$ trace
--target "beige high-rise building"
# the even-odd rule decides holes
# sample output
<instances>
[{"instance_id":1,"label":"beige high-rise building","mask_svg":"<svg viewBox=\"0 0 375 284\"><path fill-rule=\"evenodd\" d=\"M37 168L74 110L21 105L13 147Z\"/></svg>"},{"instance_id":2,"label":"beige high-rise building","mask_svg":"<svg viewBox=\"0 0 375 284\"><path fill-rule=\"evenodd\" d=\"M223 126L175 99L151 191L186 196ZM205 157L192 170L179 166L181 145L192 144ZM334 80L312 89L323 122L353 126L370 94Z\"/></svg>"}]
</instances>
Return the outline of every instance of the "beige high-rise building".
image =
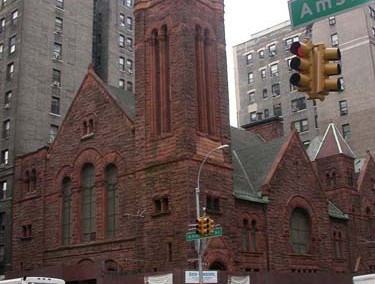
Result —
<instances>
[{"instance_id":1,"label":"beige high-rise building","mask_svg":"<svg viewBox=\"0 0 375 284\"><path fill-rule=\"evenodd\" d=\"M281 116L284 121L284 134L289 133L292 123L296 128L302 140L307 147L316 136L322 134L321 130L326 128L329 122L333 122L337 125L356 153L361 157L368 150L375 154L375 116L372 111L375 107L373 99L375 87L375 3L371 2L356 9L315 22L312 26L312 32L308 32L305 28L292 29L289 21L280 24L253 35L248 41L233 47L235 75L238 127L274 116ZM295 41L302 41L306 38L312 39L313 43L321 43L340 48L342 55L340 63L342 67L342 73L339 77L343 86L341 92L331 92L324 102L307 100L307 95L297 91L289 84L289 78L294 71L289 68L289 61L293 56L289 50L290 44Z\"/></svg>"}]
</instances>

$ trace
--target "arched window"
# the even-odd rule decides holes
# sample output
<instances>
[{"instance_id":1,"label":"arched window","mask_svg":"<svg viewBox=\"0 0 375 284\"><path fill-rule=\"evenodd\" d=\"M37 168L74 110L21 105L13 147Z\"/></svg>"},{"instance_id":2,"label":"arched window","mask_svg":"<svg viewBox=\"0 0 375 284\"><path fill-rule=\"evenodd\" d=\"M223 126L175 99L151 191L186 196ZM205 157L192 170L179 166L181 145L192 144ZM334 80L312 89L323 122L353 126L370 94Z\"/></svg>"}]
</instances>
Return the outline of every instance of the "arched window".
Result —
<instances>
[{"instance_id":1,"label":"arched window","mask_svg":"<svg viewBox=\"0 0 375 284\"><path fill-rule=\"evenodd\" d=\"M105 177L106 181L106 236L110 238L115 236L118 228L118 175L116 165L111 164L106 167Z\"/></svg>"},{"instance_id":2,"label":"arched window","mask_svg":"<svg viewBox=\"0 0 375 284\"><path fill-rule=\"evenodd\" d=\"M343 237L341 232L338 232L337 241L338 245L337 252L337 256L339 257L343 257L343 244L344 242Z\"/></svg>"},{"instance_id":3,"label":"arched window","mask_svg":"<svg viewBox=\"0 0 375 284\"><path fill-rule=\"evenodd\" d=\"M36 190L36 186L37 178L35 169L32 169L31 173L30 182L30 190L32 191Z\"/></svg>"},{"instance_id":4,"label":"arched window","mask_svg":"<svg viewBox=\"0 0 375 284\"><path fill-rule=\"evenodd\" d=\"M325 177L326 185L327 188L331 187L331 180L329 172L328 174L327 172Z\"/></svg>"},{"instance_id":5,"label":"arched window","mask_svg":"<svg viewBox=\"0 0 375 284\"><path fill-rule=\"evenodd\" d=\"M244 251L248 251L250 250L249 235L249 221L246 219L244 219L242 223L242 231L241 235L242 249Z\"/></svg>"},{"instance_id":6,"label":"arched window","mask_svg":"<svg viewBox=\"0 0 375 284\"><path fill-rule=\"evenodd\" d=\"M25 183L25 191L28 192L29 192L31 187L30 182L30 173L31 172L27 171L25 173L24 185Z\"/></svg>"},{"instance_id":7,"label":"arched window","mask_svg":"<svg viewBox=\"0 0 375 284\"><path fill-rule=\"evenodd\" d=\"M367 231L368 239L371 240L373 239L373 232L372 223L371 212L370 208L367 207L366 210L366 216L367 222L366 227L367 225Z\"/></svg>"},{"instance_id":8,"label":"arched window","mask_svg":"<svg viewBox=\"0 0 375 284\"><path fill-rule=\"evenodd\" d=\"M332 172L332 184L334 188L336 185L336 173L334 172Z\"/></svg>"},{"instance_id":9,"label":"arched window","mask_svg":"<svg viewBox=\"0 0 375 284\"><path fill-rule=\"evenodd\" d=\"M251 223L250 234L250 250L252 251L256 251L256 239L257 229L256 227L257 225L255 220L254 219Z\"/></svg>"},{"instance_id":10,"label":"arched window","mask_svg":"<svg viewBox=\"0 0 375 284\"><path fill-rule=\"evenodd\" d=\"M62 194L63 202L62 211L63 209L62 216L62 238L63 244L70 244L72 240L72 199L71 184L72 186L71 179L68 177L64 177L63 181L62 182Z\"/></svg>"},{"instance_id":11,"label":"arched window","mask_svg":"<svg viewBox=\"0 0 375 284\"><path fill-rule=\"evenodd\" d=\"M93 164L85 164L82 169L82 188L83 186L82 193L82 239L85 241L92 241L96 239L96 204L95 181L95 172Z\"/></svg>"},{"instance_id":12,"label":"arched window","mask_svg":"<svg viewBox=\"0 0 375 284\"><path fill-rule=\"evenodd\" d=\"M290 243L295 253L305 254L308 252L311 242L311 223L310 218L308 214L304 209L300 208L295 208L291 214L290 223Z\"/></svg>"}]
</instances>

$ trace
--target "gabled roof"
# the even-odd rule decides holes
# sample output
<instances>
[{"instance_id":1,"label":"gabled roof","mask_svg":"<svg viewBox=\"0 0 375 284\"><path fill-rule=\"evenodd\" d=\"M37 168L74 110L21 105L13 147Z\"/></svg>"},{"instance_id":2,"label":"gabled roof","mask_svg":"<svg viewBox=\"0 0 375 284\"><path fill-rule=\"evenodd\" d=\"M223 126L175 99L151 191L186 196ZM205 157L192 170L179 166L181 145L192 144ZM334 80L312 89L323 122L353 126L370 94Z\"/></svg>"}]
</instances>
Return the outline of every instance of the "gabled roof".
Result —
<instances>
[{"instance_id":1,"label":"gabled roof","mask_svg":"<svg viewBox=\"0 0 375 284\"><path fill-rule=\"evenodd\" d=\"M105 88L126 112L130 119L134 120L135 116L135 103L134 94L126 90L116 87L103 83L102 83Z\"/></svg>"},{"instance_id":2,"label":"gabled roof","mask_svg":"<svg viewBox=\"0 0 375 284\"><path fill-rule=\"evenodd\" d=\"M238 198L258 202L268 202L261 194L263 183L270 169L286 138L282 138L270 141L264 141L260 136L241 129L231 127L231 132L232 144L231 142L232 152L232 159L234 171L234 195Z\"/></svg>"},{"instance_id":3,"label":"gabled roof","mask_svg":"<svg viewBox=\"0 0 375 284\"><path fill-rule=\"evenodd\" d=\"M327 128L324 135L317 148L315 153L310 156L313 161L320 158L324 158L329 156L333 156L339 154L343 154L353 158L357 157L340 133L334 123L330 123Z\"/></svg>"}]
</instances>

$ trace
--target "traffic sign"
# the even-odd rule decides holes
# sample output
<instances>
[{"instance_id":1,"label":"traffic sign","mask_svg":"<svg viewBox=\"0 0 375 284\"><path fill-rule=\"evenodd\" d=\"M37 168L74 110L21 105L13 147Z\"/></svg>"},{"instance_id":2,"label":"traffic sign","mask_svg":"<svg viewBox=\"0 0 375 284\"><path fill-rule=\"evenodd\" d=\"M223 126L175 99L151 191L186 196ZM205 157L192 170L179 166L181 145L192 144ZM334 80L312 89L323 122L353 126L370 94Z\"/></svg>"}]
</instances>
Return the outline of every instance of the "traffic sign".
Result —
<instances>
[{"instance_id":1,"label":"traffic sign","mask_svg":"<svg viewBox=\"0 0 375 284\"><path fill-rule=\"evenodd\" d=\"M370 2L370 0L323 0L288 0L289 9L289 13L292 27L295 28L301 26L306 25L317 20L328 16L333 14L337 14L348 10L353 9L363 4Z\"/></svg>"},{"instance_id":2,"label":"traffic sign","mask_svg":"<svg viewBox=\"0 0 375 284\"><path fill-rule=\"evenodd\" d=\"M190 232L186 233L186 241L192 241L207 238L218 237L222 236L222 228L220 227L214 229L212 234L210 235L202 236L194 232Z\"/></svg>"}]
</instances>

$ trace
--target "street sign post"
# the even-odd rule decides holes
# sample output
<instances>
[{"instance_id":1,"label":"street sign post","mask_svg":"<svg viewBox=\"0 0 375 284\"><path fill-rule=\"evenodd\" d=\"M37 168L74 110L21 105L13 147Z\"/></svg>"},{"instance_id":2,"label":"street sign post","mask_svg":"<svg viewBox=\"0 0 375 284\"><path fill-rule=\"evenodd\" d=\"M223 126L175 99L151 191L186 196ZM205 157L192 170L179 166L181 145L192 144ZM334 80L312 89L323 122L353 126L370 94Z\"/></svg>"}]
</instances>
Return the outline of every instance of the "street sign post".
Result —
<instances>
[{"instance_id":1,"label":"street sign post","mask_svg":"<svg viewBox=\"0 0 375 284\"><path fill-rule=\"evenodd\" d=\"M289 13L292 27L294 28L309 24L310 23L333 14L337 14L348 10L353 9L363 4L370 2L370 0L289 0L288 3L289 9Z\"/></svg>"},{"instance_id":2,"label":"street sign post","mask_svg":"<svg viewBox=\"0 0 375 284\"><path fill-rule=\"evenodd\" d=\"M215 237L219 237L222 236L222 228L218 227L213 230L213 234L205 236L200 236L202 235L197 234L194 232L190 232L186 233L186 241L192 241L202 239Z\"/></svg>"}]
</instances>

